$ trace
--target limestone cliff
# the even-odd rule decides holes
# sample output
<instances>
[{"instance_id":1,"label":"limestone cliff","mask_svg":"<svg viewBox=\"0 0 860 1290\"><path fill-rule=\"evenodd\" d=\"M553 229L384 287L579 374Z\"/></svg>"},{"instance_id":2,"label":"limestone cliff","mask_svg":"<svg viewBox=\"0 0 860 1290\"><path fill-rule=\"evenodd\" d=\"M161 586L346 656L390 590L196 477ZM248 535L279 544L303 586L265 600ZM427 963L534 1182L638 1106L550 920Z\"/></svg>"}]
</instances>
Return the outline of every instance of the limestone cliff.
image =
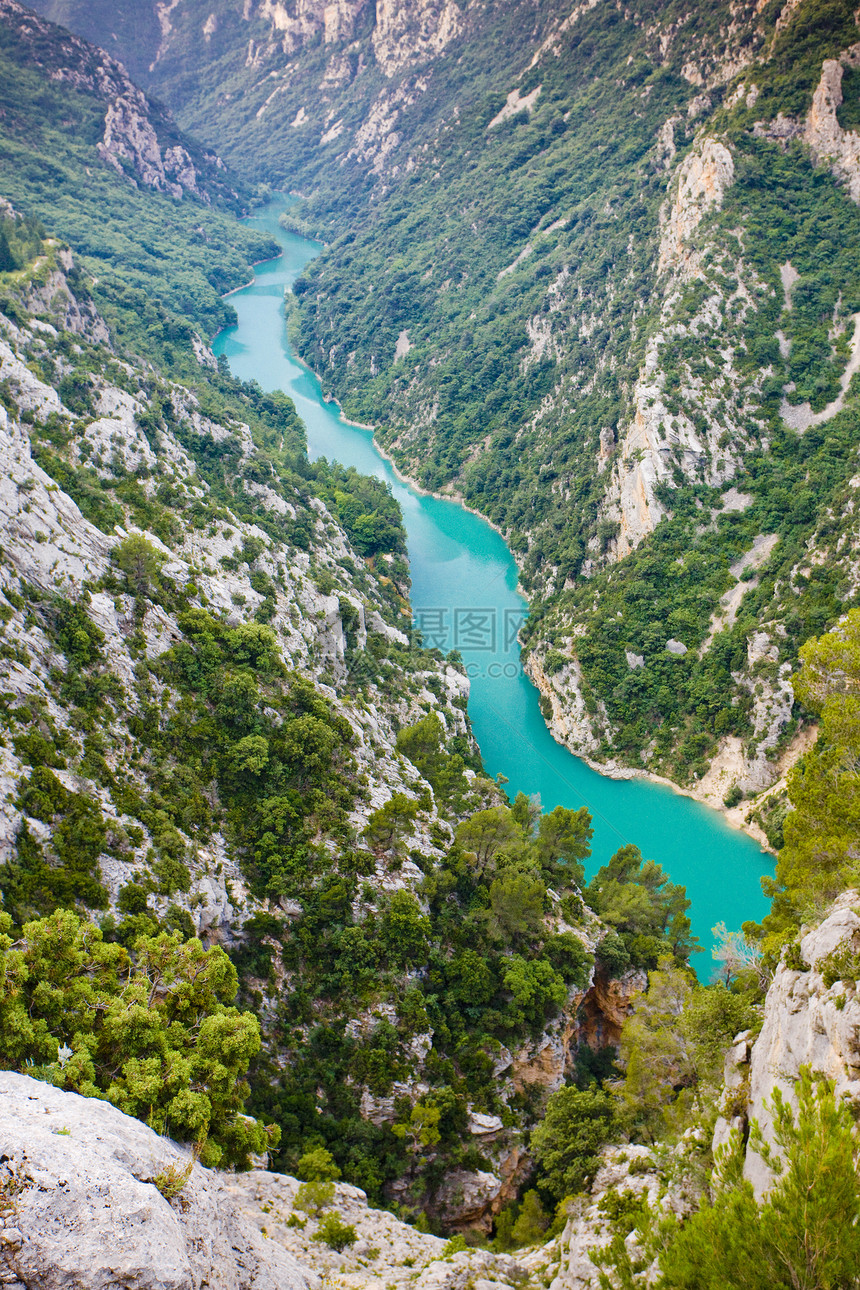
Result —
<instances>
[{"instance_id":1,"label":"limestone cliff","mask_svg":"<svg viewBox=\"0 0 860 1290\"><path fill-rule=\"evenodd\" d=\"M215 154L184 138L164 109L156 106L132 81L123 65L103 51L96 52L92 46L44 21L15 0L0 0L0 18L20 55L41 67L50 79L97 98L105 107L103 134L96 147L103 161L132 182L181 199L186 194L206 203L213 200L239 207L239 195L225 179L223 164Z\"/></svg>"},{"instance_id":2,"label":"limestone cliff","mask_svg":"<svg viewBox=\"0 0 860 1290\"><path fill-rule=\"evenodd\" d=\"M763 1027L753 1043L749 1035L740 1036L726 1058L724 1113L715 1130L715 1145L725 1141L731 1128L745 1134L749 1120L756 1119L767 1143L774 1144L769 1104L777 1088L796 1110L796 1086L802 1066L833 1080L837 1093L855 1103L860 1095L860 1002L857 995L857 978L860 961L860 894L849 890L839 897L821 924L802 935L791 965L783 959L776 971L765 1002ZM771 1174L757 1153L748 1145L744 1172L759 1194L771 1185Z\"/></svg>"}]
</instances>

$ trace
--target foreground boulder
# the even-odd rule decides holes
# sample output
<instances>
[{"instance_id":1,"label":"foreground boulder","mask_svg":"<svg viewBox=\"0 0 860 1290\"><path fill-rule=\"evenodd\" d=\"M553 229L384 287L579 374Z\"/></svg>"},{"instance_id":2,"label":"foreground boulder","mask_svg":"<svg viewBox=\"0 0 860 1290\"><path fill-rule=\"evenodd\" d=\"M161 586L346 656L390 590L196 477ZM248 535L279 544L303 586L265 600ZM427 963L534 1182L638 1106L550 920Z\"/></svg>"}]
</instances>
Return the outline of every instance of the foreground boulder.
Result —
<instances>
[{"instance_id":1,"label":"foreground boulder","mask_svg":"<svg viewBox=\"0 0 860 1290\"><path fill-rule=\"evenodd\" d=\"M0 1075L0 1284L34 1290L211 1290L316 1290L321 1281L277 1244L269 1241L232 1205L227 1185L228 1177L195 1164L180 1191L168 1200L159 1187L169 1194L189 1164L188 1153L106 1102L69 1093L22 1075L2 1071Z\"/></svg>"}]
</instances>

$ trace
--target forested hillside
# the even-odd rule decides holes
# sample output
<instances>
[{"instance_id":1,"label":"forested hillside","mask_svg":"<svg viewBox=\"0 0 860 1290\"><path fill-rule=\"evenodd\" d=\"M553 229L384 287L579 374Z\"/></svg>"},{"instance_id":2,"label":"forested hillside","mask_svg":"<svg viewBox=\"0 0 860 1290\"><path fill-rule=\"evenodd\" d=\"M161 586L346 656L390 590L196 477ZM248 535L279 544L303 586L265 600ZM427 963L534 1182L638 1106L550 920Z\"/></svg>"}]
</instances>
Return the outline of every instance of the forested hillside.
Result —
<instances>
[{"instance_id":1,"label":"forested hillside","mask_svg":"<svg viewBox=\"0 0 860 1290\"><path fill-rule=\"evenodd\" d=\"M245 173L308 195L292 215L331 243L299 283L298 343L351 413L371 423L399 466L429 488L456 492L499 524L517 555L533 606L527 636L530 666L556 737L597 761L647 767L733 805L773 784L805 718L787 684L800 645L853 603L854 373L858 214L856 25L846 0L751 6L499 4L323 5L202 5L183 0L142 44L124 19L68 3L50 10L68 22L102 24L189 128L210 139Z\"/></svg>"}]
</instances>

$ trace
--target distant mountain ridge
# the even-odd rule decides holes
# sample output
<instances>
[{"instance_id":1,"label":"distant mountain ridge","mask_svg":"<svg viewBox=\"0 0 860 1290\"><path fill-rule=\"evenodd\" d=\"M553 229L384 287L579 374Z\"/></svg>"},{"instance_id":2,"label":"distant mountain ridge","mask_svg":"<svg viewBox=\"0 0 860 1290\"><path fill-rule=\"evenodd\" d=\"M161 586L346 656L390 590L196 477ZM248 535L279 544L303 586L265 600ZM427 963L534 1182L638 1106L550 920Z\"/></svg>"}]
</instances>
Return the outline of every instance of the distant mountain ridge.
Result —
<instances>
[{"instance_id":1,"label":"distant mountain ridge","mask_svg":"<svg viewBox=\"0 0 860 1290\"><path fill-rule=\"evenodd\" d=\"M51 82L64 84L105 104L104 131L96 146L102 159L131 181L181 199L185 193L207 203L213 201L239 211L243 206L238 192L228 183L221 159L183 136L165 110L151 102L132 81L122 64L71 34L60 35L57 28L45 22L16 0L1 0L2 53L13 62L40 69Z\"/></svg>"}]
</instances>

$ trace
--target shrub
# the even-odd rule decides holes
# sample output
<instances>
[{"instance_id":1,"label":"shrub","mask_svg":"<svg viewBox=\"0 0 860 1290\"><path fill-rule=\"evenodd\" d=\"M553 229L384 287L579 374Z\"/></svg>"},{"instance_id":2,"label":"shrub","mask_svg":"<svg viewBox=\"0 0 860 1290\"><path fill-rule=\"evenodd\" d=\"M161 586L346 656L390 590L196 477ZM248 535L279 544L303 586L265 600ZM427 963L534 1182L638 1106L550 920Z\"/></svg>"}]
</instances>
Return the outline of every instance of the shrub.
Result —
<instances>
[{"instance_id":1,"label":"shrub","mask_svg":"<svg viewBox=\"0 0 860 1290\"><path fill-rule=\"evenodd\" d=\"M328 1245L335 1250L340 1251L356 1242L357 1234L354 1226L344 1223L336 1213L330 1213L325 1215L312 1239Z\"/></svg>"},{"instance_id":2,"label":"shrub","mask_svg":"<svg viewBox=\"0 0 860 1290\"><path fill-rule=\"evenodd\" d=\"M297 1191L293 1207L309 1214L317 1215L327 1206L331 1204L334 1198L335 1190L333 1181L310 1180L303 1183Z\"/></svg>"},{"instance_id":3,"label":"shrub","mask_svg":"<svg viewBox=\"0 0 860 1290\"><path fill-rule=\"evenodd\" d=\"M340 1178L341 1172L329 1151L321 1146L303 1154L297 1165L297 1176L301 1179L311 1182L327 1182L334 1181Z\"/></svg>"},{"instance_id":4,"label":"shrub","mask_svg":"<svg viewBox=\"0 0 860 1290\"><path fill-rule=\"evenodd\" d=\"M558 1200L583 1190L596 1171L599 1149L610 1140L616 1128L616 1116L610 1096L594 1087L583 1090L563 1086L549 1098L545 1118L532 1133L531 1150L539 1165L539 1182Z\"/></svg>"}]
</instances>

